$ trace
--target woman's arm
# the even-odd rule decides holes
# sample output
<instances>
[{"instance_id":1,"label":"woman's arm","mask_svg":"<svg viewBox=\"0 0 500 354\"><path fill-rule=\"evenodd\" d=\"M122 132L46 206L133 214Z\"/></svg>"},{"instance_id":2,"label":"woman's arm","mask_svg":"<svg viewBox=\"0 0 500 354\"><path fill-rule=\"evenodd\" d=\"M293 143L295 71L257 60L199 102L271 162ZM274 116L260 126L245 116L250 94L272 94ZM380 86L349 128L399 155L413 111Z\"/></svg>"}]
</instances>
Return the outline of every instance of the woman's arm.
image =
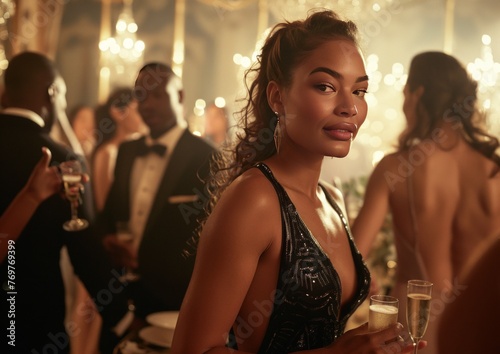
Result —
<instances>
[{"instance_id":1,"label":"woman's arm","mask_svg":"<svg viewBox=\"0 0 500 354\"><path fill-rule=\"evenodd\" d=\"M369 179L366 189L362 206L352 225L352 232L357 246L363 257L367 257L371 249L376 236L383 224L389 208L389 197L390 191L389 186L386 180L386 173L389 169L390 165L389 157L386 157L376 166Z\"/></svg>"},{"instance_id":2,"label":"woman's arm","mask_svg":"<svg viewBox=\"0 0 500 354\"><path fill-rule=\"evenodd\" d=\"M263 176L259 178L241 178L235 182L226 190L204 227L197 251L195 267L190 284L182 305L171 352L181 354L196 353L226 353L235 352L225 347L228 332L233 326L251 286L261 258L276 240L281 241L281 220L278 200L272 187Z\"/></svg>"}]
</instances>

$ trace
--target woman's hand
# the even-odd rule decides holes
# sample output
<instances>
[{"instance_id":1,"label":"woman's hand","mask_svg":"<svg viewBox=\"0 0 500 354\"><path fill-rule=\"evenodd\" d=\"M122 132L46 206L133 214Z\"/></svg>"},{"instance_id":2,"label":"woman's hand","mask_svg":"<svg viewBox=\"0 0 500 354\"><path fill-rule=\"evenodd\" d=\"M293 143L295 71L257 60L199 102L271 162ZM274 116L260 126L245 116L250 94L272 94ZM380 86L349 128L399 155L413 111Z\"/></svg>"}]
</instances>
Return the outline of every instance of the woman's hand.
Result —
<instances>
[{"instance_id":1,"label":"woman's hand","mask_svg":"<svg viewBox=\"0 0 500 354\"><path fill-rule=\"evenodd\" d=\"M343 334L335 343L330 346L332 354L337 353L348 354L346 353L367 354L412 353L413 348L413 343L404 340L403 336L406 332L403 331L403 325L398 323L380 331L372 332L368 332L368 322L358 327ZM426 345L426 341L421 341L418 348L424 348Z\"/></svg>"},{"instance_id":2,"label":"woman's hand","mask_svg":"<svg viewBox=\"0 0 500 354\"><path fill-rule=\"evenodd\" d=\"M25 189L28 196L33 199L36 203L40 203L52 195L61 190L62 186L62 179L56 167L49 167L49 163L51 159L51 152L48 148L44 147L42 149L42 156L41 158L34 168L27 183L26 184Z\"/></svg>"},{"instance_id":3,"label":"woman's hand","mask_svg":"<svg viewBox=\"0 0 500 354\"><path fill-rule=\"evenodd\" d=\"M118 238L116 234L109 234L104 237L103 242L104 247L110 257L110 258L115 266L123 267L127 267L132 269L136 269L138 267L138 263L136 255L134 251L131 243L122 242Z\"/></svg>"}]
</instances>

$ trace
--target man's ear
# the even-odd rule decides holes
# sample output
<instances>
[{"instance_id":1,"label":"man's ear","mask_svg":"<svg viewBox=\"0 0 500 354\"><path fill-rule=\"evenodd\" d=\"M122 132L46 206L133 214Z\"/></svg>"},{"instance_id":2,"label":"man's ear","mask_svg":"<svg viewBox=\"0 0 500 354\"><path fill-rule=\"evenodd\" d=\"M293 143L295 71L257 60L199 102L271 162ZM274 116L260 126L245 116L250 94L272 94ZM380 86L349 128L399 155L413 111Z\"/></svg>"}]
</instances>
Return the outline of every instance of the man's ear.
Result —
<instances>
[{"instance_id":1,"label":"man's ear","mask_svg":"<svg viewBox=\"0 0 500 354\"><path fill-rule=\"evenodd\" d=\"M270 81L267 86L266 91L266 92L268 103L270 107L273 111L278 113L280 114L284 114L284 109L281 95L280 91L280 87L278 85L275 81Z\"/></svg>"},{"instance_id":2,"label":"man's ear","mask_svg":"<svg viewBox=\"0 0 500 354\"><path fill-rule=\"evenodd\" d=\"M165 88L166 92L170 95L170 98L171 102L175 102L175 95L178 95L178 103L182 105L184 102L184 92L182 83L180 78L175 75L172 75L167 78L167 83L166 81Z\"/></svg>"},{"instance_id":3,"label":"man's ear","mask_svg":"<svg viewBox=\"0 0 500 354\"><path fill-rule=\"evenodd\" d=\"M55 101L56 92L56 89L55 84L51 84L48 88L47 91L49 98L50 101L53 105Z\"/></svg>"}]
</instances>

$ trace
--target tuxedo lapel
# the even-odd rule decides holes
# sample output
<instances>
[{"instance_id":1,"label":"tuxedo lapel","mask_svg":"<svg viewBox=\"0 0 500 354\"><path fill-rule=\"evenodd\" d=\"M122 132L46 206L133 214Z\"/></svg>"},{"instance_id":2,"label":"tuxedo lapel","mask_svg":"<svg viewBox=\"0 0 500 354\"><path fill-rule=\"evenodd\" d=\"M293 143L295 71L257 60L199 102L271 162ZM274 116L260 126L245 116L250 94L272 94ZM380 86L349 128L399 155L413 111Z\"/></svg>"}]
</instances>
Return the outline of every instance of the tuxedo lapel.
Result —
<instances>
[{"instance_id":1,"label":"tuxedo lapel","mask_svg":"<svg viewBox=\"0 0 500 354\"><path fill-rule=\"evenodd\" d=\"M140 156L141 147L144 143L145 137L141 137L140 139L127 143L128 147L124 152L123 163L116 166L115 175L115 180L119 180L122 181L118 190L119 195L115 197L120 201L115 206L117 209L118 220L130 220L130 211L131 197L130 193L131 189L131 176L135 159Z\"/></svg>"},{"instance_id":2,"label":"tuxedo lapel","mask_svg":"<svg viewBox=\"0 0 500 354\"><path fill-rule=\"evenodd\" d=\"M163 176L159 187L145 228L144 235L146 235L151 224L158 216L163 208L164 204L168 202L168 198L179 181L182 177L191 160L191 156L193 152L189 147L189 139L191 138L188 131L185 131L179 140L173 151L172 155Z\"/></svg>"}]
</instances>

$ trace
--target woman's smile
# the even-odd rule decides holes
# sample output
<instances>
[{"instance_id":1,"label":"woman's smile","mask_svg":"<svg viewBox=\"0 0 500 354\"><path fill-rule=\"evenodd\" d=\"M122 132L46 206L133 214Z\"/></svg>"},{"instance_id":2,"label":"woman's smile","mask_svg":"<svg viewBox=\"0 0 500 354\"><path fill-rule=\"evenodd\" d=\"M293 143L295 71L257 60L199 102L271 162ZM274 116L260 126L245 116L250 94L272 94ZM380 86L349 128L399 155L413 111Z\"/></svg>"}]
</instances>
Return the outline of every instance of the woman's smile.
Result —
<instances>
[{"instance_id":1,"label":"woman's smile","mask_svg":"<svg viewBox=\"0 0 500 354\"><path fill-rule=\"evenodd\" d=\"M328 136L336 140L347 141L352 141L357 131L357 126L355 124L344 122L333 125L328 126L322 129Z\"/></svg>"}]
</instances>

